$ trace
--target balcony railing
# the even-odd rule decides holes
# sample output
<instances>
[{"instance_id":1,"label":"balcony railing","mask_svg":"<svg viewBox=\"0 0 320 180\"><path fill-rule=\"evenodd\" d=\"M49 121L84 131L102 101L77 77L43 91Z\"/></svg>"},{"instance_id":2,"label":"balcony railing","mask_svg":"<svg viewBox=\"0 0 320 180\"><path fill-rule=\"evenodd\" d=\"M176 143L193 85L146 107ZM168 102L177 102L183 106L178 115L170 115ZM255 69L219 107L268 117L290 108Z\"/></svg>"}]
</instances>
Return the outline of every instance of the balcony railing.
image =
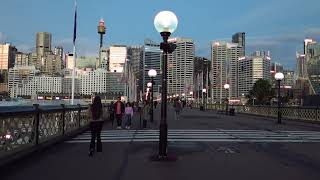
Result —
<instances>
[{"instance_id":1,"label":"balcony railing","mask_svg":"<svg viewBox=\"0 0 320 180\"><path fill-rule=\"evenodd\" d=\"M301 107L283 106L279 108L281 113L282 118L287 119L310 121L320 121L320 108L318 107ZM278 115L278 107L276 106L258 106L238 105L228 105L228 109L233 108L234 108L236 113L243 113L247 114L260 115L268 117L277 117ZM204 109L222 111L220 112L226 111L226 104L206 104ZM200 104L196 104L195 107L200 107Z\"/></svg>"},{"instance_id":2,"label":"balcony railing","mask_svg":"<svg viewBox=\"0 0 320 180\"><path fill-rule=\"evenodd\" d=\"M70 135L84 128L89 124L89 120L87 116L88 106L74 105L76 106L67 106L63 105L59 106L40 106L36 104L32 106L7 108L4 110L0 110L0 161L12 155L16 155L29 149L34 149L39 145L44 144L56 139Z\"/></svg>"}]
</instances>

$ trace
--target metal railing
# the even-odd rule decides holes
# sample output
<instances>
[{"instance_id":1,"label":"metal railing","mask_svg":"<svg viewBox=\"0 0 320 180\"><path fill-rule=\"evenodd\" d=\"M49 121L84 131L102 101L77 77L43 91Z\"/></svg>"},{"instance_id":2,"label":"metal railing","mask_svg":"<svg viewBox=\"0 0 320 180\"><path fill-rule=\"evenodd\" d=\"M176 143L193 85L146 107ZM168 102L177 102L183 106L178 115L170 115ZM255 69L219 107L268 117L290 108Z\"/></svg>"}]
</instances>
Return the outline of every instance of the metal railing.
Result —
<instances>
[{"instance_id":1,"label":"metal railing","mask_svg":"<svg viewBox=\"0 0 320 180\"><path fill-rule=\"evenodd\" d=\"M320 108L318 107L303 107L284 106L280 107L280 109L281 114L282 118L287 119L301 120L308 121L320 121ZM239 105L228 105L228 110L232 109L233 107L236 113L240 113L258 115L269 117L277 117L278 115L278 107L276 106L259 106ZM220 112L226 111L226 104L206 104L204 109L222 111ZM194 107L199 108L201 104L195 104Z\"/></svg>"},{"instance_id":2,"label":"metal railing","mask_svg":"<svg viewBox=\"0 0 320 180\"><path fill-rule=\"evenodd\" d=\"M40 106L37 104L30 106L9 108L9 107L4 110L0 110L0 159L16 154L29 148L34 148L40 144L45 143L56 138L62 137L83 128L89 124L88 113L88 106L75 105L73 106L67 106L63 105L59 106Z\"/></svg>"}]
</instances>

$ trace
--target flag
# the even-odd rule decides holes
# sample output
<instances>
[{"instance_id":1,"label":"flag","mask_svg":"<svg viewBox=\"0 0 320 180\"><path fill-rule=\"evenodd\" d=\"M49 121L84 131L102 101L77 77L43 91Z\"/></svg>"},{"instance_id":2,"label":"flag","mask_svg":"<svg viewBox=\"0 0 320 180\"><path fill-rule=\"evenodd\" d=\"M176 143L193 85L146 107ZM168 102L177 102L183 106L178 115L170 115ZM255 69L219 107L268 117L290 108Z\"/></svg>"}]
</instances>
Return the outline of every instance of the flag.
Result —
<instances>
[{"instance_id":1,"label":"flag","mask_svg":"<svg viewBox=\"0 0 320 180\"><path fill-rule=\"evenodd\" d=\"M74 21L74 25L73 40L73 44L75 45L76 38L77 24L77 3L75 0L75 10Z\"/></svg>"}]
</instances>

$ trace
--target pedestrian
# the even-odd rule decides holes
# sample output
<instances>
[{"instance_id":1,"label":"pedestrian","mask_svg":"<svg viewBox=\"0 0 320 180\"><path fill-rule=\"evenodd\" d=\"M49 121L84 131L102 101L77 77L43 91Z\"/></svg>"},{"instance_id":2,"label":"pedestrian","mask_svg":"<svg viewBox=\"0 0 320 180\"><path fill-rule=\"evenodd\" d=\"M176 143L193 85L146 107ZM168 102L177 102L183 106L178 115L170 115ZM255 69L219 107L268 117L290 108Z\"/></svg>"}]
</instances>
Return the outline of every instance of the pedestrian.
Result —
<instances>
[{"instance_id":1,"label":"pedestrian","mask_svg":"<svg viewBox=\"0 0 320 180\"><path fill-rule=\"evenodd\" d=\"M143 107L144 105L142 101L141 100L139 101L137 107L138 105L139 119L139 127L141 128L142 115Z\"/></svg>"},{"instance_id":2,"label":"pedestrian","mask_svg":"<svg viewBox=\"0 0 320 180\"><path fill-rule=\"evenodd\" d=\"M147 128L147 121L150 120L150 106L148 102L149 101L144 101L144 106L142 110L143 118L143 128Z\"/></svg>"},{"instance_id":3,"label":"pedestrian","mask_svg":"<svg viewBox=\"0 0 320 180\"><path fill-rule=\"evenodd\" d=\"M108 108L110 120L111 120L112 126L113 127L115 116L114 107L114 103L112 100Z\"/></svg>"},{"instance_id":4,"label":"pedestrian","mask_svg":"<svg viewBox=\"0 0 320 180\"><path fill-rule=\"evenodd\" d=\"M125 118L126 122L125 123L125 127L126 129L130 129L131 127L131 123L133 115L133 109L131 103L128 102L126 105L125 110Z\"/></svg>"},{"instance_id":5,"label":"pedestrian","mask_svg":"<svg viewBox=\"0 0 320 180\"><path fill-rule=\"evenodd\" d=\"M101 98L99 96L95 96L93 102L93 103L90 107L89 111L90 121L91 137L91 141L89 149L89 156L93 156L95 149L95 139L97 139L96 148L97 152L102 152L101 133L102 128L103 124L103 116L104 112L103 111L103 107L101 102Z\"/></svg>"},{"instance_id":6,"label":"pedestrian","mask_svg":"<svg viewBox=\"0 0 320 180\"><path fill-rule=\"evenodd\" d=\"M158 102L156 101L154 101L154 108L156 109Z\"/></svg>"},{"instance_id":7,"label":"pedestrian","mask_svg":"<svg viewBox=\"0 0 320 180\"><path fill-rule=\"evenodd\" d=\"M176 120L179 120L180 118L180 113L182 109L182 105L180 101L179 100L178 98L174 103L175 112L176 118Z\"/></svg>"},{"instance_id":8,"label":"pedestrian","mask_svg":"<svg viewBox=\"0 0 320 180\"><path fill-rule=\"evenodd\" d=\"M118 99L116 103L114 105L115 112L115 116L117 121L117 129L122 129L122 117L124 113L125 109L124 103L122 102L121 101L121 97L118 97Z\"/></svg>"}]
</instances>

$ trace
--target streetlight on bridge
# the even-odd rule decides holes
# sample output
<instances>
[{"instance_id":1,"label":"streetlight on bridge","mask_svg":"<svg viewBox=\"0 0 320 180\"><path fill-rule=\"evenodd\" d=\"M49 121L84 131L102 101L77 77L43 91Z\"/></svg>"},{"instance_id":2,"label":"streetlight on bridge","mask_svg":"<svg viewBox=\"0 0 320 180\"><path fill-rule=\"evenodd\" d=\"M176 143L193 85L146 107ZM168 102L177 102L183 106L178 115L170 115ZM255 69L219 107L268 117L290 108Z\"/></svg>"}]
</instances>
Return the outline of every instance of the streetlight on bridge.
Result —
<instances>
[{"instance_id":1,"label":"streetlight on bridge","mask_svg":"<svg viewBox=\"0 0 320 180\"><path fill-rule=\"evenodd\" d=\"M151 122L155 121L154 120L153 113L154 115L153 108L153 95L154 87L153 89L154 85L154 79L157 75L157 74L156 70L152 69L151 68L148 72L148 75L151 79L151 83L149 84L148 82L148 87L152 88L151 89Z\"/></svg>"},{"instance_id":2,"label":"streetlight on bridge","mask_svg":"<svg viewBox=\"0 0 320 180\"><path fill-rule=\"evenodd\" d=\"M226 91L226 115L228 115L228 111L229 99L229 91L230 85L226 83L224 86L224 88Z\"/></svg>"},{"instance_id":3,"label":"streetlight on bridge","mask_svg":"<svg viewBox=\"0 0 320 180\"><path fill-rule=\"evenodd\" d=\"M206 94L206 90L204 87L202 90L203 95L202 93L203 108L203 112L205 109L205 101L206 103L205 98Z\"/></svg>"},{"instance_id":4,"label":"streetlight on bridge","mask_svg":"<svg viewBox=\"0 0 320 180\"><path fill-rule=\"evenodd\" d=\"M275 79L277 80L278 84L278 123L281 124L281 112L280 108L281 104L280 95L280 86L281 82L284 78L284 74L280 72L279 72L275 74Z\"/></svg>"},{"instance_id":5,"label":"streetlight on bridge","mask_svg":"<svg viewBox=\"0 0 320 180\"><path fill-rule=\"evenodd\" d=\"M170 157L168 157L167 152L167 136L168 132L167 121L167 69L168 53L172 53L175 49L176 45L169 43L168 44L168 39L172 33L176 30L178 24L178 20L176 16L173 12L169 11L160 11L156 16L154 20L154 24L155 28L161 35L163 39L163 41L160 45L160 49L163 51L162 56L163 54L162 63L162 77L161 112L160 130L159 145L159 150L158 159L161 160L170 160Z\"/></svg>"}]
</instances>

